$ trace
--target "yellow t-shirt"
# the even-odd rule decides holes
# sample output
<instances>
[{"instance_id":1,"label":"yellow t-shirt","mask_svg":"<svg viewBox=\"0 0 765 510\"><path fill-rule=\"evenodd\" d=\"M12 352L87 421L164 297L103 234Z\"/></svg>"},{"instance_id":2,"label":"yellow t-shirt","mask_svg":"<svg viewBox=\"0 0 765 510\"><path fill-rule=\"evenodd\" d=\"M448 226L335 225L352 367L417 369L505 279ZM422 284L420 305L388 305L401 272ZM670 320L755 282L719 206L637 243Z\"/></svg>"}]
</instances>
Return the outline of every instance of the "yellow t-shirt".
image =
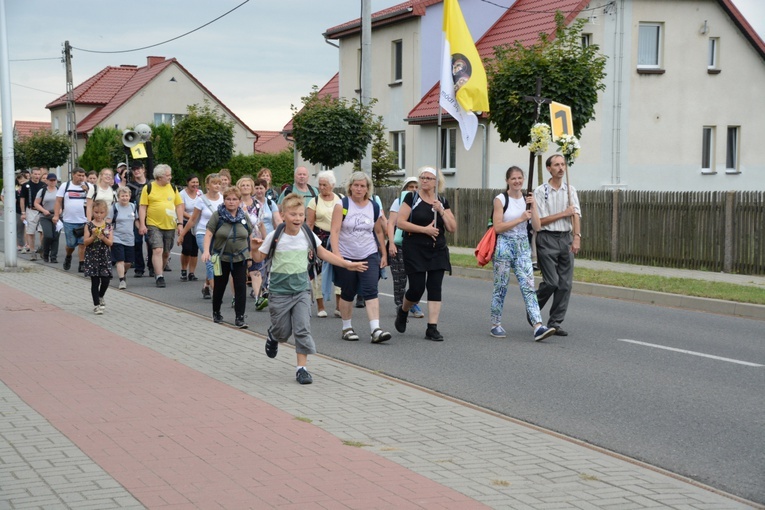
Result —
<instances>
[{"instance_id":1,"label":"yellow t-shirt","mask_svg":"<svg viewBox=\"0 0 765 510\"><path fill-rule=\"evenodd\" d=\"M151 182L151 192L147 194L148 184L143 188L140 199L139 205L143 206L147 206L146 221L146 226L155 226L162 230L174 230L177 226L177 220L176 206L183 204L182 198L177 190L170 183L162 187L155 182Z\"/></svg>"}]
</instances>

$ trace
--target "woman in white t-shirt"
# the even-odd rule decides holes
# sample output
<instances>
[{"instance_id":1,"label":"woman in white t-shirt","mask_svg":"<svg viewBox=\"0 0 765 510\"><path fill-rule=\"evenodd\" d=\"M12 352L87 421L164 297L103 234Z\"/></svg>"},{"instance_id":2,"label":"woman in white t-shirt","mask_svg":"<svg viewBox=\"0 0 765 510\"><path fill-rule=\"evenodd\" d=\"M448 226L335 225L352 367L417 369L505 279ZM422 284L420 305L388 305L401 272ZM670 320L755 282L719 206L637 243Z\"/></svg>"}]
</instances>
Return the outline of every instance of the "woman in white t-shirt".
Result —
<instances>
[{"instance_id":1,"label":"woman in white t-shirt","mask_svg":"<svg viewBox=\"0 0 765 510\"><path fill-rule=\"evenodd\" d=\"M179 235L178 244L182 245L185 235L193 228L199 250L204 254L204 240L207 223L212 215L223 202L223 198L220 192L221 181L220 176L216 173L210 173L205 179L205 185L206 193L198 196L194 204L194 209L189 219ZM205 262L206 268L206 276L202 290L203 299L211 299L212 296L211 291L214 279L212 262Z\"/></svg>"},{"instance_id":2,"label":"woman in white t-shirt","mask_svg":"<svg viewBox=\"0 0 765 510\"><path fill-rule=\"evenodd\" d=\"M336 178L332 170L324 170L317 175L319 194L309 201L306 211L306 223L320 239L324 248L329 249L329 239L333 212L335 205L341 203L341 199L333 190L336 184ZM316 298L318 312L317 316L321 318L328 317L325 308L325 303L329 301L334 292L336 304L335 316L340 317L339 307L340 289L333 285L334 271L332 265L327 262L323 262L321 274L312 281L313 291Z\"/></svg>"},{"instance_id":3,"label":"woman in white t-shirt","mask_svg":"<svg viewBox=\"0 0 765 510\"><path fill-rule=\"evenodd\" d=\"M195 273L199 248L198 248L195 236L188 236L183 238L181 257L181 281L193 281L198 280ZM179 193L184 204L183 225L185 226L192 217L197 198L203 194L199 188L199 178L194 174L187 176L186 183L186 187Z\"/></svg>"},{"instance_id":4,"label":"woman in white t-shirt","mask_svg":"<svg viewBox=\"0 0 765 510\"><path fill-rule=\"evenodd\" d=\"M106 220L110 223L113 213L113 204L117 202L116 193L116 187L114 181L114 174L111 168L103 168L98 174L97 182L94 185L91 191L91 197L93 201L100 200L106 202L107 208L107 215Z\"/></svg>"},{"instance_id":5,"label":"woman in white t-shirt","mask_svg":"<svg viewBox=\"0 0 765 510\"><path fill-rule=\"evenodd\" d=\"M525 304L527 317L533 328L535 341L540 341L554 334L556 329L543 326L535 289L530 247L527 227L529 221L535 230L541 230L541 222L532 193L523 198L524 171L516 166L511 166L506 173L507 190L496 197L493 202L493 226L497 234L496 245L493 260L494 285L491 306L491 326L490 335L499 338L506 338L506 333L501 324L502 313L511 271L516 275ZM531 206L527 211L527 204Z\"/></svg>"}]
</instances>

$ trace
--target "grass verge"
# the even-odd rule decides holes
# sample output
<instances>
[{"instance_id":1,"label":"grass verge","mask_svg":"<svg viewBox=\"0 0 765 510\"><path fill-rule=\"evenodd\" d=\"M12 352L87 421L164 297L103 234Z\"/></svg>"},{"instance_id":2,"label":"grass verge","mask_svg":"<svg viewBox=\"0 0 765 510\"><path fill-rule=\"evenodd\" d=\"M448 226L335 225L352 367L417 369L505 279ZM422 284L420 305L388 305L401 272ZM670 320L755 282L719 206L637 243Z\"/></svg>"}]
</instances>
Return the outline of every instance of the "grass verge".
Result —
<instances>
[{"instance_id":1,"label":"grass verge","mask_svg":"<svg viewBox=\"0 0 765 510\"><path fill-rule=\"evenodd\" d=\"M605 270L599 271L575 267L573 280L582 282L669 293L689 296L709 298L745 303L765 305L765 290L757 287L739 285L721 282L714 282L685 278L676 278L609 271ZM451 254L451 261L454 266L478 268L474 255ZM493 266L489 263L483 269L491 271Z\"/></svg>"}]
</instances>

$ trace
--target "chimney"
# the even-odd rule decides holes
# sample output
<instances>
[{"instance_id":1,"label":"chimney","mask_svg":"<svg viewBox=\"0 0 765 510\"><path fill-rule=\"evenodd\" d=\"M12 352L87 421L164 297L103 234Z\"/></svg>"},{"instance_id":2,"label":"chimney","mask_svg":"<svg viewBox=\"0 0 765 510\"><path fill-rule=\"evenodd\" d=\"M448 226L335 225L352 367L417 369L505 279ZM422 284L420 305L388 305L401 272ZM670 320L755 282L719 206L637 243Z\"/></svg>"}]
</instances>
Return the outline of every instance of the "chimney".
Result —
<instances>
[{"instance_id":1,"label":"chimney","mask_svg":"<svg viewBox=\"0 0 765 510\"><path fill-rule=\"evenodd\" d=\"M148 56L147 59L147 67L150 68L157 64L159 64L165 61L165 57L159 56Z\"/></svg>"}]
</instances>

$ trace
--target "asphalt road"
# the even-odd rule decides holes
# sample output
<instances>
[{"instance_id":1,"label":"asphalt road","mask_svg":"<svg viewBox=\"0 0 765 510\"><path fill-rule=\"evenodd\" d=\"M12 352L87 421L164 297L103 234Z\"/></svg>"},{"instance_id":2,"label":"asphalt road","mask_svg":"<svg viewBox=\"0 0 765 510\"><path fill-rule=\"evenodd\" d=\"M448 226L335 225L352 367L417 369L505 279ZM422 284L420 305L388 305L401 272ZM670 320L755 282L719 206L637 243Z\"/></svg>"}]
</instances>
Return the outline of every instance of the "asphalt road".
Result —
<instances>
[{"instance_id":1,"label":"asphalt road","mask_svg":"<svg viewBox=\"0 0 765 510\"><path fill-rule=\"evenodd\" d=\"M406 334L397 334L393 328L394 312L391 280L381 282L381 326L394 334L390 342L374 345L368 342L369 329L364 310L354 310L354 326L363 341L351 343L340 340L341 320L331 317L311 321L319 353L381 372L536 425L588 442L760 503L765 503L765 335L760 321L665 308L609 299L573 295L564 327L571 335L535 343L525 319L520 293L514 285L508 292L503 323L509 338L490 338L488 320L491 282L447 276L444 286L444 301L439 328L447 341L438 344L424 339L426 319L410 319ZM166 289L157 289L149 278L128 278L128 291L210 317L210 301L201 299L201 282L179 282L178 255L174 253ZM265 335L269 322L267 312L257 312L250 298L247 313L251 330ZM227 297L222 311L226 322L233 323L233 310ZM83 302L89 306L89 295L83 282Z\"/></svg>"}]
</instances>

